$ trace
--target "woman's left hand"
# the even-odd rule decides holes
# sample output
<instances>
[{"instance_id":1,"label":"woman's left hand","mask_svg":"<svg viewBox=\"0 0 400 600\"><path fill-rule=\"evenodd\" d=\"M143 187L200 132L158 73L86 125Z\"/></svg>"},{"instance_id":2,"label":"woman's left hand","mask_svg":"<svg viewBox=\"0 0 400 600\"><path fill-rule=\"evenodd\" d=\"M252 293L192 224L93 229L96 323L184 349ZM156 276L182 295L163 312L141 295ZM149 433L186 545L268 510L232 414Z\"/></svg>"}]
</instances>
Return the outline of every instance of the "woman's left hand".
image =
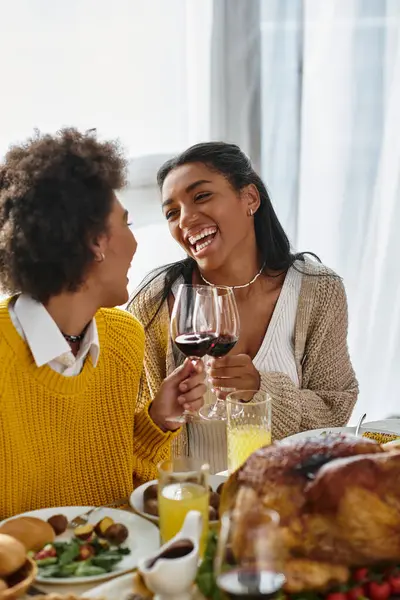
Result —
<instances>
[{"instance_id":1,"label":"woman's left hand","mask_svg":"<svg viewBox=\"0 0 400 600\"><path fill-rule=\"evenodd\" d=\"M229 392L223 391L217 388L232 388L236 390L259 390L260 386L260 375L249 356L245 354L229 355L216 359L212 359L209 363L211 367L209 374L212 386L215 390L217 397L221 399L225 399Z\"/></svg>"}]
</instances>

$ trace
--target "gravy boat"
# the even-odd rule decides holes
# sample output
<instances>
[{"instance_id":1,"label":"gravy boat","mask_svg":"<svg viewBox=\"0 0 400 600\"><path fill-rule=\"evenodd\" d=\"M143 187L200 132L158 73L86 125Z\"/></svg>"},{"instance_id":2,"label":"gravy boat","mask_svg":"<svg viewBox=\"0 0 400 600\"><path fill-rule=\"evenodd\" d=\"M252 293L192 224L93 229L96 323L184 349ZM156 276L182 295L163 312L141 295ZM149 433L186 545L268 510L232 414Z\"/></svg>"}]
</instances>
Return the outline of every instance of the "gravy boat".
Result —
<instances>
[{"instance_id":1,"label":"gravy boat","mask_svg":"<svg viewBox=\"0 0 400 600\"><path fill-rule=\"evenodd\" d=\"M140 560L138 566L139 570L142 574L148 589L155 594L155 600L192 600L192 585L196 576L199 559L199 543L202 530L202 517L199 511L188 511L182 529L169 541L160 548L157 553Z\"/></svg>"}]
</instances>

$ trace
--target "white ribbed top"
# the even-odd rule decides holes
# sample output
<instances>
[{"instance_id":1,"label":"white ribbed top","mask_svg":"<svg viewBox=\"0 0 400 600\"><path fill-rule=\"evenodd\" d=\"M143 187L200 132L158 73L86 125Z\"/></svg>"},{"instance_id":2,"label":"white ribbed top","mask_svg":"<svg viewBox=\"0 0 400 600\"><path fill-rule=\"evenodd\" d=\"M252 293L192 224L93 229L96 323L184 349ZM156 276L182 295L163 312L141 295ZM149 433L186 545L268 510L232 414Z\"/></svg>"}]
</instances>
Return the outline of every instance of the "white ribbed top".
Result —
<instances>
[{"instance_id":1,"label":"white ribbed top","mask_svg":"<svg viewBox=\"0 0 400 600\"><path fill-rule=\"evenodd\" d=\"M288 375L298 387L299 382L294 355L294 334L297 309L302 279L302 274L292 267L288 271L284 283L263 341L253 361L258 371L280 372ZM211 473L216 473L227 469L227 453L226 424L222 422L206 422L188 425L188 455L201 459L209 464ZM215 401L215 397L209 389L206 395L205 402L210 403ZM183 282L179 280L173 286L172 291L175 296L178 285Z\"/></svg>"}]
</instances>

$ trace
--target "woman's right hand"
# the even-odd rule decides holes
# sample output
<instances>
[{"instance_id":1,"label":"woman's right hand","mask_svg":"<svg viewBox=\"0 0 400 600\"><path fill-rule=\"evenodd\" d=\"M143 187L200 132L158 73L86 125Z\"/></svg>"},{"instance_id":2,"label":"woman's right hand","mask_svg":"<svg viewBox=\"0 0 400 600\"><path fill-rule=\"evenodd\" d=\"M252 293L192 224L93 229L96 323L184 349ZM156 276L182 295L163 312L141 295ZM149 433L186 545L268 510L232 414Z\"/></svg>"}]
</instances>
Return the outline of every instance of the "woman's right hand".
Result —
<instances>
[{"instance_id":1,"label":"woman's right hand","mask_svg":"<svg viewBox=\"0 0 400 600\"><path fill-rule=\"evenodd\" d=\"M204 402L204 396L206 392L204 363L199 359L194 365L190 359L186 359L183 364L164 380L157 395L154 399L150 407L149 413L152 419L158 427L165 431L179 429L179 424L167 420L167 419L181 415L184 410L196 412L200 409Z\"/></svg>"}]
</instances>

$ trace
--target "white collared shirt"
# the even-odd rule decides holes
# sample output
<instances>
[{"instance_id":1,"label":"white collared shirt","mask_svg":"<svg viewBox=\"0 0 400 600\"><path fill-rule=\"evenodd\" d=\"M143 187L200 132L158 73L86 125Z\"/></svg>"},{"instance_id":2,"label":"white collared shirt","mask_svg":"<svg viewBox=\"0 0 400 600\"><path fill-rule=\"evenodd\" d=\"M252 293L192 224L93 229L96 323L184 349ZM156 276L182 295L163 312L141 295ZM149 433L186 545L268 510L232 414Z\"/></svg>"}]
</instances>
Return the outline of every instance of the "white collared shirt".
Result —
<instances>
[{"instance_id":1,"label":"white collared shirt","mask_svg":"<svg viewBox=\"0 0 400 600\"><path fill-rule=\"evenodd\" d=\"M74 356L68 343L55 322L44 306L27 295L21 294L14 303L10 302L9 309L11 319L18 332L28 345L38 368L46 364L55 371L65 376L72 376L77 375L81 372L85 360L90 352L93 365L97 366L100 350L98 334L95 319L92 320L87 329L77 356Z\"/></svg>"}]
</instances>

